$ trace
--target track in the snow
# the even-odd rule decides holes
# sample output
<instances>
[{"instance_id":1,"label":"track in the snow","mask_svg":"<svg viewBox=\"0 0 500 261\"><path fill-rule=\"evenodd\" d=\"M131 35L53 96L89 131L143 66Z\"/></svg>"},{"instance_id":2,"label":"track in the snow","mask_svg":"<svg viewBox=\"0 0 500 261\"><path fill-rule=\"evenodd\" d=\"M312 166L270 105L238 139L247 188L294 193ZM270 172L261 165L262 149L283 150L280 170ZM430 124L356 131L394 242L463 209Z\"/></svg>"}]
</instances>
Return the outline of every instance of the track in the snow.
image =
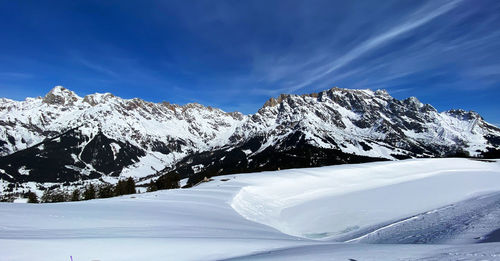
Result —
<instances>
[{"instance_id":1,"label":"track in the snow","mask_svg":"<svg viewBox=\"0 0 500 261\"><path fill-rule=\"evenodd\" d=\"M471 243L496 242L500 242L500 192L490 194L476 197L437 209L395 221L378 225L334 239L336 241L367 243L408 244Z\"/></svg>"}]
</instances>

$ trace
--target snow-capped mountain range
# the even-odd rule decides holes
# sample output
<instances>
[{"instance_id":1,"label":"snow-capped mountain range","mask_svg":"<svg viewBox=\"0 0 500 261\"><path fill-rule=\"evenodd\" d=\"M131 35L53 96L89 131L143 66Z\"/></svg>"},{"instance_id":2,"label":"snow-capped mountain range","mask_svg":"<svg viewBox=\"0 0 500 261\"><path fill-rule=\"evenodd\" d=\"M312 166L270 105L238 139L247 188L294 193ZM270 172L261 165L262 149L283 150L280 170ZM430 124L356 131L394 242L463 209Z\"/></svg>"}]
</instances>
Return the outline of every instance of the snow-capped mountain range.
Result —
<instances>
[{"instance_id":1,"label":"snow-capped mountain range","mask_svg":"<svg viewBox=\"0 0 500 261\"><path fill-rule=\"evenodd\" d=\"M246 115L236 112L228 113L218 109L193 103L180 106L168 103L153 103L138 99L122 99L109 93L89 95L82 97L58 85L44 97L28 98L23 102L0 98L0 176L4 182L72 182L89 179L111 180L120 177L148 178L175 171L195 182L199 177L282 168L316 166L340 163L369 161L382 159L391 160L413 157L440 157L461 154L480 156L500 149L500 129L486 122L477 113L458 110L439 112L429 104L423 104L414 97L398 101L383 90L355 90L335 88L307 95L283 95L269 100L254 114Z\"/></svg>"}]
</instances>

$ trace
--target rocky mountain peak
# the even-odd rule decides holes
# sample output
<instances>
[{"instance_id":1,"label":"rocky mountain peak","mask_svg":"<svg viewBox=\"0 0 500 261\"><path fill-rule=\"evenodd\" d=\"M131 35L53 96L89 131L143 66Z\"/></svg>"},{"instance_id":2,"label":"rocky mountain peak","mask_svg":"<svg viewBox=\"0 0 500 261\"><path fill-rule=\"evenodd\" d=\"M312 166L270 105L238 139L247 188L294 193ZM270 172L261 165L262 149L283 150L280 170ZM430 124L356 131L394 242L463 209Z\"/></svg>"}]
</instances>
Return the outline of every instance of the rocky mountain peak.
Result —
<instances>
[{"instance_id":1,"label":"rocky mountain peak","mask_svg":"<svg viewBox=\"0 0 500 261\"><path fill-rule=\"evenodd\" d=\"M482 118L477 112L473 111L467 111L460 109L453 109L445 112L445 113L458 119L465 120L478 119L482 119Z\"/></svg>"},{"instance_id":2,"label":"rocky mountain peak","mask_svg":"<svg viewBox=\"0 0 500 261\"><path fill-rule=\"evenodd\" d=\"M58 105L72 105L81 98L75 93L74 92L67 89L62 86L56 86L44 96L43 101L43 102L47 104Z\"/></svg>"},{"instance_id":3,"label":"rocky mountain peak","mask_svg":"<svg viewBox=\"0 0 500 261\"><path fill-rule=\"evenodd\" d=\"M273 97L269 99L269 100L265 102L262 108L269 107L273 107L280 104L281 103L286 100L290 97L292 96L288 94L280 94L277 98L273 98Z\"/></svg>"},{"instance_id":4,"label":"rocky mountain peak","mask_svg":"<svg viewBox=\"0 0 500 261\"><path fill-rule=\"evenodd\" d=\"M85 102L91 105L92 106L96 106L97 104L104 103L115 97L113 94L109 93L94 93L96 94L87 95L83 98L83 102Z\"/></svg>"},{"instance_id":5,"label":"rocky mountain peak","mask_svg":"<svg viewBox=\"0 0 500 261\"><path fill-rule=\"evenodd\" d=\"M228 112L227 114L231 116L234 119L240 121L244 119L244 115L242 113L235 111L233 112Z\"/></svg>"},{"instance_id":6,"label":"rocky mountain peak","mask_svg":"<svg viewBox=\"0 0 500 261\"><path fill-rule=\"evenodd\" d=\"M415 97L413 96L408 98L402 101L405 103L408 104L416 104L418 105L423 104Z\"/></svg>"},{"instance_id":7,"label":"rocky mountain peak","mask_svg":"<svg viewBox=\"0 0 500 261\"><path fill-rule=\"evenodd\" d=\"M384 89L379 89L375 91L375 95L382 96L390 96L390 94Z\"/></svg>"},{"instance_id":8,"label":"rocky mountain peak","mask_svg":"<svg viewBox=\"0 0 500 261\"><path fill-rule=\"evenodd\" d=\"M316 93L297 95L291 95L283 94L275 98L270 98L259 111L264 114L270 108L280 105L280 110L284 106L293 109L297 109L297 107L304 107L298 111L302 111L306 108L329 106L333 105L338 106L353 112L362 114L367 113L373 113L379 110L384 110L385 106L398 107L404 111L412 111L416 113L424 112L437 112L435 108L428 104L424 104L415 97L411 97L400 101L394 98L385 90L380 90L374 91L367 89L346 89L335 87L330 89Z\"/></svg>"},{"instance_id":9,"label":"rocky mountain peak","mask_svg":"<svg viewBox=\"0 0 500 261\"><path fill-rule=\"evenodd\" d=\"M278 103L276 99L275 98L271 98L265 102L263 106L263 108L268 107L273 107L277 105L278 105Z\"/></svg>"}]
</instances>

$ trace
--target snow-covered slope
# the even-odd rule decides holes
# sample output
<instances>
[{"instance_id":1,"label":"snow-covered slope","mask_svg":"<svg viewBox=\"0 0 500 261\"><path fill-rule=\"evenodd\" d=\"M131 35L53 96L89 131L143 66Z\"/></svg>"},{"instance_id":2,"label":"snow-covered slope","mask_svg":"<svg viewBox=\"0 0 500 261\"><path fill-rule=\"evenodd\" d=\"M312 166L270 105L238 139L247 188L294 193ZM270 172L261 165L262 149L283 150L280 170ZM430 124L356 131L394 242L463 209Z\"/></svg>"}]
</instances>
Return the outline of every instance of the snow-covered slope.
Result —
<instances>
[{"instance_id":1,"label":"snow-covered slope","mask_svg":"<svg viewBox=\"0 0 500 261\"><path fill-rule=\"evenodd\" d=\"M139 99L122 99L109 93L102 94L98 93L81 98L73 92L58 85L44 97L30 98L20 102L4 99L0 103L0 119L2 130L0 134L0 140L7 142L2 147L2 154L6 155L25 148L41 141L52 133L58 133L77 126L89 136L96 133L99 128L108 137L130 142L134 145L150 151L174 151L203 150L218 145L227 143L228 135L245 117L238 113L226 113L220 110L194 103L182 106L166 103L152 103Z\"/></svg>"},{"instance_id":2,"label":"snow-covered slope","mask_svg":"<svg viewBox=\"0 0 500 261\"><path fill-rule=\"evenodd\" d=\"M318 169L284 170L263 179L258 175L250 175L239 179L250 185L243 188L232 200L232 207L248 219L274 227L283 232L301 237L320 238L345 238L347 234L369 228L387 221L395 221L470 198L481 192L500 191L500 164L458 159L421 159L387 163L378 163L324 167Z\"/></svg>"},{"instance_id":3,"label":"snow-covered slope","mask_svg":"<svg viewBox=\"0 0 500 261\"><path fill-rule=\"evenodd\" d=\"M460 110L453 110L440 113L429 104L423 104L414 97L403 100L398 100L390 96L386 91L356 90L334 88L323 92L306 95L281 95L276 99L272 98L255 114L248 116L242 125L238 126L230 138L231 144L221 149L186 157L176 165L174 170L191 178L189 183L195 184L206 176L253 171L270 170L289 168L332 165L345 163L366 162L383 159L398 159L418 157L480 156L489 151L497 151L500 146L500 129L484 121L477 113ZM196 170L191 168L197 166Z\"/></svg>"},{"instance_id":4,"label":"snow-covered slope","mask_svg":"<svg viewBox=\"0 0 500 261\"><path fill-rule=\"evenodd\" d=\"M462 110L455 110L439 113L430 104L423 104L414 97L403 100L398 100L392 97L384 90L373 91L369 90L353 90L334 88L323 92L306 95L282 95L276 99L272 98L254 115L249 116L244 125L238 128L233 137L244 137L265 136L267 141L266 145L270 145L298 131L302 133L307 141L317 147L339 149L345 152L360 155L393 159L395 155L423 156L427 155L442 156L462 149L472 155L478 155L481 151L485 151L488 146L499 146L488 141L488 136L499 137L500 129L485 122L476 112L466 112Z\"/></svg>"},{"instance_id":5,"label":"snow-covered slope","mask_svg":"<svg viewBox=\"0 0 500 261\"><path fill-rule=\"evenodd\" d=\"M488 238L488 234L498 228L500 204L500 163L475 161L464 159L420 159L395 162L385 162L278 171L226 176L229 180L219 178L190 189L161 191L107 199L80 202L45 204L20 204L0 203L0 244L2 248L1 260L75 260L235 260L499 260L500 243L470 244ZM406 237L418 236L422 232L411 223L413 230L402 227L409 219L422 220L419 224L436 232L436 238L446 238L436 244L359 244L359 238L379 233L387 239L401 234L388 228L397 226L408 233ZM483 215L468 219L466 223L442 223L430 218L428 223L426 213L438 213L441 221L454 214L453 206L465 205ZM483 202L496 202L496 207L483 212ZM452 242L454 238L469 238L465 245ZM468 228L467 233L461 233L457 227ZM483 217L490 217L486 223ZM352 241L347 243L337 241Z\"/></svg>"},{"instance_id":6,"label":"snow-covered slope","mask_svg":"<svg viewBox=\"0 0 500 261\"><path fill-rule=\"evenodd\" d=\"M403 100L397 100L384 91L354 90L336 88L308 95L282 95L276 99L272 98L255 114L227 113L221 110L196 104L179 105L147 102L140 99L122 99L109 93L88 95L83 98L58 85L44 97L28 98L24 101L0 99L0 156L0 178L8 182L73 182L104 177L120 177L149 178L173 171L180 172L183 177L192 177L191 184L207 176L283 168L319 166L386 159L390 160L415 157L437 157L461 154L476 156L500 149L500 130L484 121L477 113L456 110L439 113L430 105L421 103L414 97Z\"/></svg>"},{"instance_id":7,"label":"snow-covered slope","mask_svg":"<svg viewBox=\"0 0 500 261\"><path fill-rule=\"evenodd\" d=\"M204 150L227 143L230 134L246 117L238 113L226 113L218 109L195 104L180 106L167 103L152 103L137 99L122 99L109 93L88 95L82 98L71 91L59 86L49 92L45 97L29 98L20 102L4 99L0 100L0 154L4 156L23 150L76 127L76 134L72 134L70 138L77 139L76 144L61 144L56 154L65 153L69 145L75 148L67 158L75 158L73 162L69 161L58 164L64 167L90 172L96 169L93 160L83 161L86 167L82 167L80 155L90 142L100 135L106 140L116 140L110 143L99 143L99 145L107 146L112 155L106 154L105 160L118 165L121 170L117 173L138 178L154 174L193 151ZM116 161L116 153L125 152L124 146L133 148L134 151L142 151L137 157L132 156L127 159L126 164ZM29 162L43 154L47 144L42 144L37 151L25 158L26 164L18 164L26 168ZM4 168L4 179L20 181L15 175L21 174L16 169L10 172ZM96 175L109 175L110 172L96 171ZM50 181L68 181L61 177ZM70 178L77 181L82 177ZM54 143L51 148L59 146ZM33 177L33 181L39 180ZM102 152L99 156L104 157Z\"/></svg>"}]
</instances>

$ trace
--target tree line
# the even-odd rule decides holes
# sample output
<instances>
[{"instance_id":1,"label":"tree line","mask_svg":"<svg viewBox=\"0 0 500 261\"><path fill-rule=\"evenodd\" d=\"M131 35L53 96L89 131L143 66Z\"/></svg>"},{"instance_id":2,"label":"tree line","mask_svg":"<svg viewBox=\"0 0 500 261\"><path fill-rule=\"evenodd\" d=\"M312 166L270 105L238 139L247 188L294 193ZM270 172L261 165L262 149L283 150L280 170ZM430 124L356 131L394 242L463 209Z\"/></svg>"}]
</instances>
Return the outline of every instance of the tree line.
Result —
<instances>
[{"instance_id":1,"label":"tree line","mask_svg":"<svg viewBox=\"0 0 500 261\"><path fill-rule=\"evenodd\" d=\"M77 188L70 193L65 192L58 189L51 190L47 189L42 196L39 200L36 194L30 191L24 196L28 198L28 203L51 203L73 201L89 200L99 198L107 198L124 195L136 193L136 187L134 179L130 177L125 180L119 180L116 185L108 184L104 184L96 186L92 184L87 185L83 190Z\"/></svg>"},{"instance_id":2,"label":"tree line","mask_svg":"<svg viewBox=\"0 0 500 261\"><path fill-rule=\"evenodd\" d=\"M166 189L173 189L180 188L179 182L180 180L180 176L178 173L174 172L172 173L166 174L161 176L155 181L151 180L147 188L147 192L149 192Z\"/></svg>"}]
</instances>

